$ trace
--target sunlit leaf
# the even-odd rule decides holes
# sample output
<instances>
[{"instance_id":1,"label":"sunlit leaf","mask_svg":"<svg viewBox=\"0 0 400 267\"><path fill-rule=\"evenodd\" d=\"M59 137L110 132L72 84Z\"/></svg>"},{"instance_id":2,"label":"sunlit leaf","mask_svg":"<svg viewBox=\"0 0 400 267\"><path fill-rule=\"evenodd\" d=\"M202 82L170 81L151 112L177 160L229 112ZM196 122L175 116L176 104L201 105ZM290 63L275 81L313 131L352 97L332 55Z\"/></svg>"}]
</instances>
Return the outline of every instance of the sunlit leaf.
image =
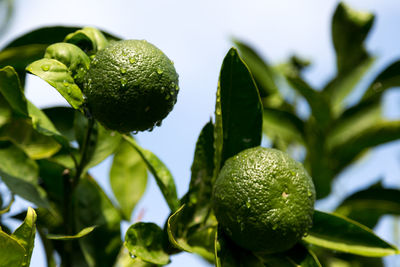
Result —
<instances>
[{"instance_id":1,"label":"sunlit leaf","mask_svg":"<svg viewBox=\"0 0 400 267\"><path fill-rule=\"evenodd\" d=\"M23 246L14 238L10 236L4 232L0 230L0 266L22 266L22 264L24 260L24 256L26 252Z\"/></svg>"},{"instance_id":2,"label":"sunlit leaf","mask_svg":"<svg viewBox=\"0 0 400 267\"><path fill-rule=\"evenodd\" d=\"M378 221L381 216L390 214L393 215L400 215L400 191L396 189L388 189L376 186L371 187L357 192L345 199L338 207L335 212L361 223L371 228L375 227Z\"/></svg>"},{"instance_id":3,"label":"sunlit leaf","mask_svg":"<svg viewBox=\"0 0 400 267\"><path fill-rule=\"evenodd\" d=\"M74 80L79 86L83 85L84 79L86 73L89 68L90 62L90 58L78 47L72 44L66 43L56 43L49 46L46 50L44 57L50 59L54 59L64 64L72 74L71 76Z\"/></svg>"},{"instance_id":4,"label":"sunlit leaf","mask_svg":"<svg viewBox=\"0 0 400 267\"><path fill-rule=\"evenodd\" d=\"M21 267L22 266L29 266L34 245L36 229L36 220L37 216L34 210L30 207L29 207L24 221L14 232L11 236L19 242L25 250L24 258L23 259Z\"/></svg>"},{"instance_id":5,"label":"sunlit leaf","mask_svg":"<svg viewBox=\"0 0 400 267\"><path fill-rule=\"evenodd\" d=\"M163 162L155 155L151 151L141 148L132 137L127 135L123 135L123 137L139 154L142 158L146 164L149 170L154 177L171 211L176 211L179 207L179 201L177 196L176 187L172 176L170 172Z\"/></svg>"},{"instance_id":6,"label":"sunlit leaf","mask_svg":"<svg viewBox=\"0 0 400 267\"><path fill-rule=\"evenodd\" d=\"M381 257L396 254L399 250L392 245L384 241L374 234L369 228L347 218L338 215L316 211L314 211L313 225L308 234L303 240L310 244L338 251L371 257Z\"/></svg>"},{"instance_id":7,"label":"sunlit leaf","mask_svg":"<svg viewBox=\"0 0 400 267\"><path fill-rule=\"evenodd\" d=\"M84 101L82 90L78 87L70 73L70 71L66 65L55 59L44 58L34 62L27 66L26 70L35 75L39 77L48 83L58 91L68 102L73 108L77 109L81 109Z\"/></svg>"},{"instance_id":8,"label":"sunlit leaf","mask_svg":"<svg viewBox=\"0 0 400 267\"><path fill-rule=\"evenodd\" d=\"M102 33L102 32L95 28L89 27L85 27L75 32L68 35L66 37L64 41L70 43L74 44L78 46L86 52L88 52L92 54L94 54L98 51L103 49L107 46L108 42L106 38Z\"/></svg>"},{"instance_id":9,"label":"sunlit leaf","mask_svg":"<svg viewBox=\"0 0 400 267\"><path fill-rule=\"evenodd\" d=\"M147 182L147 169L145 164L141 157L138 153L127 141L123 140L120 143L115 153L110 173L110 183L114 194L121 208L122 213L125 219L129 221L133 210L145 191Z\"/></svg>"},{"instance_id":10,"label":"sunlit leaf","mask_svg":"<svg viewBox=\"0 0 400 267\"><path fill-rule=\"evenodd\" d=\"M48 234L47 233L46 238L54 240L69 240L78 239L86 236L92 232L96 227L97 226L90 226L92 227L87 227L79 231L77 234L73 235L66 235L52 234Z\"/></svg>"},{"instance_id":11,"label":"sunlit leaf","mask_svg":"<svg viewBox=\"0 0 400 267\"><path fill-rule=\"evenodd\" d=\"M170 263L169 256L163 249L163 238L164 234L162 229L154 223L146 223L140 222L130 226L127 231L125 237L125 245L128 249L131 254L147 262L160 265L164 265Z\"/></svg>"}]
</instances>

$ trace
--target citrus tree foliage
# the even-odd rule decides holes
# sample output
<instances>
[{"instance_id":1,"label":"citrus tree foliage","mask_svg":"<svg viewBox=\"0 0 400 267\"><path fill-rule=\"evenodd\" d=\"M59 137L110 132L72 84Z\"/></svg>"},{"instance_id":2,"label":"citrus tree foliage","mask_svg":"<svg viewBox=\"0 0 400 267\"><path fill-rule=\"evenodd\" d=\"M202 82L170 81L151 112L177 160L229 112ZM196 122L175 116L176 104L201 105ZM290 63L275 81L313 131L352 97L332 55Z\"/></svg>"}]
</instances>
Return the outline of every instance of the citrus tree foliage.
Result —
<instances>
[{"instance_id":1,"label":"citrus tree foliage","mask_svg":"<svg viewBox=\"0 0 400 267\"><path fill-rule=\"evenodd\" d=\"M7 190L0 198L0 266L28 266L35 242L42 242L46 254L47 266L56 266L55 254L59 257L63 266L156 266L170 264L172 255L182 252L195 253L217 266L321 266L319 259L327 265L339 262L355 266L364 262L366 257L376 257L370 263L382 264L380 257L397 254L399 249L376 236L371 229L383 214L399 214L399 191L384 188L379 184L351 196L338 207L337 213L314 211L312 229L289 250L273 254L250 251L240 247L229 238L218 223L210 202L213 186L225 161L245 149L260 146L263 133L271 139L274 147L288 151L300 145L306 149L304 164L314 180L318 199L330 194L330 184L339 173L373 147L399 138L400 121L385 121L381 113L381 101L384 91L400 84L400 65L396 60L380 73L354 106L347 108L344 100L375 60L364 47L364 41L374 21L373 15L352 10L344 4L339 4L332 20L332 36L337 58L337 75L324 88L314 89L301 76L307 63L295 57L283 65L272 67L258 56L248 45L235 40L236 48L230 49L222 63L218 85L214 118L204 126L197 140L191 171L191 177L188 191L180 200L177 195L174 179L167 167L155 154L139 145L130 134L123 134L105 128L91 116L83 92L86 73L96 53L120 38L93 28L57 27L41 28L30 32L9 43L0 52L0 177ZM122 221L130 221L131 214L146 189L148 173L154 178L171 212L163 227L147 221L134 223L122 234L120 226ZM51 85L66 99L70 106L39 109L24 96L25 73L36 75ZM104 192L89 171L111 155L113 160L109 176L111 186L116 202ZM35 207L11 217L22 222L12 233L7 225L15 194L27 200ZM297 99L305 99L311 111L309 118L301 118L296 112ZM292 90L290 99L282 89L282 76ZM9 203L4 203L7 194L12 196ZM35 240L35 232L41 237Z\"/></svg>"}]
</instances>

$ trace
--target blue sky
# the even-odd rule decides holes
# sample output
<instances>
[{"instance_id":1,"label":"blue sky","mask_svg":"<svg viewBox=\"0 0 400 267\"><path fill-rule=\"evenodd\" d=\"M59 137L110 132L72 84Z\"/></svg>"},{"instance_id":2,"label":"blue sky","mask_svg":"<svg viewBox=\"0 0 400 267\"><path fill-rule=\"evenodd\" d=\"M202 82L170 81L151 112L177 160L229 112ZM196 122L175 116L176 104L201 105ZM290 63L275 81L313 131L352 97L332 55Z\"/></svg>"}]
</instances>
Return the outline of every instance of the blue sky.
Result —
<instances>
[{"instance_id":1,"label":"blue sky","mask_svg":"<svg viewBox=\"0 0 400 267\"><path fill-rule=\"evenodd\" d=\"M213 114L216 88L221 62L231 45L230 37L235 37L246 41L259 50L262 55L272 63L278 63L294 53L310 59L313 65L306 74L310 83L316 87L321 86L335 73L335 59L330 37L330 23L331 15L338 1L330 0L305 0L301 1L285 0L249 0L245 1L233 0L219 0L188 1L178 0L160 1L84 0L54 1L49 0L35 1L16 0L15 15L7 32L0 40L1 45L30 30L41 26L62 25L94 26L118 35L126 39L145 39L159 47L175 62L175 66L180 76L180 92L176 106L170 115L164 121L162 126L149 133L139 133L137 137L142 146L151 150L159 156L170 169L175 178L180 197L187 191L195 143L200 130ZM385 177L385 184L392 186L400 186L400 142L378 148L364 160L345 172L335 185L332 199L319 204L322 209L329 209L334 201L380 177ZM372 33L367 41L367 46L378 58L372 70L376 72L395 59L400 58L400 36L397 29L400 24L400 2L396 0L377 1L373 0L350 0L346 2L356 8L372 11L377 16ZM168 214L168 208L154 182L151 178L147 191L132 217L133 219L140 210L144 210L143 221L153 221L162 226ZM28 77L27 97L40 107L65 104L61 96L53 89L36 77ZM400 115L399 105L400 95L392 90L385 97L385 115L393 119L399 119ZM108 170L111 160L93 169L93 174L108 193L110 192L107 179ZM187 254L182 256L174 257L171 266L207 266L204 262ZM32 266L41 266L44 259L39 245L35 250ZM380 228L386 228L393 223L387 219ZM385 235L387 231L379 230ZM389 233L386 238L392 238Z\"/></svg>"}]
</instances>

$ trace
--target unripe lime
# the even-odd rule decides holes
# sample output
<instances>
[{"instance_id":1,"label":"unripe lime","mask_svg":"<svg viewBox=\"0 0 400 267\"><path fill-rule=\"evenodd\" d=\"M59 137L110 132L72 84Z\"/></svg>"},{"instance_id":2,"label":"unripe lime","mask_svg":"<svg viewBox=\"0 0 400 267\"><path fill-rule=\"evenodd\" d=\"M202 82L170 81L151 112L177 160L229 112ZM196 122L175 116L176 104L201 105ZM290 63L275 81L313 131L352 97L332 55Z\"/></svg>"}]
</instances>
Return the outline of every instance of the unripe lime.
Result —
<instances>
[{"instance_id":1,"label":"unripe lime","mask_svg":"<svg viewBox=\"0 0 400 267\"><path fill-rule=\"evenodd\" d=\"M126 40L114 42L97 53L91 63L86 76L86 83L84 87L84 92L89 109L92 115L107 128L121 132L140 131L151 129L156 125L160 125L162 120L169 114L177 100L178 88L178 75L175 70L173 63L161 50L144 40Z\"/></svg>"},{"instance_id":2,"label":"unripe lime","mask_svg":"<svg viewBox=\"0 0 400 267\"><path fill-rule=\"evenodd\" d=\"M231 239L240 246L251 251L267 253L274 253L288 250L305 235L312 224L313 208L315 200L315 189L311 178L301 164L293 159L287 154L275 149L257 147L245 150L227 160L220 172L213 189L212 201L215 215L222 228Z\"/></svg>"}]
</instances>

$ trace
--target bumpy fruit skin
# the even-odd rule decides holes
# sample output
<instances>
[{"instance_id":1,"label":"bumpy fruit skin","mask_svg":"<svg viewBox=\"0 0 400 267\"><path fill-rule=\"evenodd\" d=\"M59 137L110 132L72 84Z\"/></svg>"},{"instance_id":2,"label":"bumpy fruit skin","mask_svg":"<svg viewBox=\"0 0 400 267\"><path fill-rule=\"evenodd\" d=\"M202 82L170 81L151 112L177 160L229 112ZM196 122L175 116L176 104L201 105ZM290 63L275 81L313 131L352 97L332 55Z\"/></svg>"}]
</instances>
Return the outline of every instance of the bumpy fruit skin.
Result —
<instances>
[{"instance_id":1,"label":"bumpy fruit skin","mask_svg":"<svg viewBox=\"0 0 400 267\"><path fill-rule=\"evenodd\" d=\"M238 245L246 249L256 252L261 252L266 254L280 252L287 250L300 240L312 225L312 218L315 199L315 189L311 178L307 173L302 164L294 160L287 154L275 149L257 147L245 150L227 160L222 168L213 188L212 203L216 218L227 235Z\"/></svg>"},{"instance_id":2,"label":"bumpy fruit skin","mask_svg":"<svg viewBox=\"0 0 400 267\"><path fill-rule=\"evenodd\" d=\"M86 97L87 104L92 115L107 128L121 132L142 131L150 129L161 124L162 120L169 114L177 100L178 88L178 76L171 60L158 48L144 40L126 40L114 42L97 53L93 59L86 76L86 83L83 91Z\"/></svg>"}]
</instances>

